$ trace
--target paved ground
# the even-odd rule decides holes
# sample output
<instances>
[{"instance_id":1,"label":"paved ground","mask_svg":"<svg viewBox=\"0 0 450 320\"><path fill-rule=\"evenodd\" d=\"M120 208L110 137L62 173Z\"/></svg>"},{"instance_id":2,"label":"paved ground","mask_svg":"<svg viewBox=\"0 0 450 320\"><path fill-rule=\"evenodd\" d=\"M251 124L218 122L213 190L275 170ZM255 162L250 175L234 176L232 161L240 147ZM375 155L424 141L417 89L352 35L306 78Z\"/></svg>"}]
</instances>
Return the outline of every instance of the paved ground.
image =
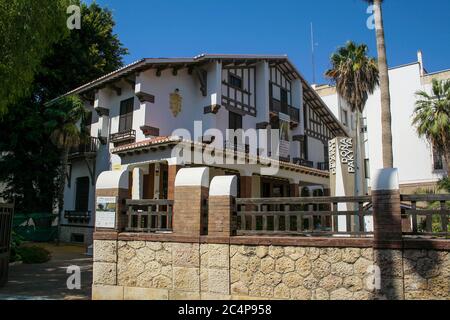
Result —
<instances>
[{"instance_id":1,"label":"paved ground","mask_svg":"<svg viewBox=\"0 0 450 320\"><path fill-rule=\"evenodd\" d=\"M25 264L11 266L9 272L9 280L6 286L0 289L0 300L89 300L91 296L92 272L92 258L85 255L85 248L83 247L62 245L58 246L51 244L44 244L40 245L44 247L52 253L52 258L49 262L42 264L27 265ZM81 290L69 290L66 285L68 277L72 274L67 274L67 267L74 265L79 266L81 271Z\"/></svg>"}]
</instances>

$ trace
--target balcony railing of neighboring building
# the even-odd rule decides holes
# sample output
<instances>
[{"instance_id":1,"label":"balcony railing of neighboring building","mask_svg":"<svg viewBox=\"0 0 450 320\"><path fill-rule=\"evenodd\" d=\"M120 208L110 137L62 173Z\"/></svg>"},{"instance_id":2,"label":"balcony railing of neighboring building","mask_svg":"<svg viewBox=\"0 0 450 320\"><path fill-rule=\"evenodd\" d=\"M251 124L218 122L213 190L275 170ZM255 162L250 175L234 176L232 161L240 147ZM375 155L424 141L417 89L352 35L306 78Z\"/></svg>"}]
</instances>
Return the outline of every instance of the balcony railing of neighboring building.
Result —
<instances>
[{"instance_id":1,"label":"balcony railing of neighboring building","mask_svg":"<svg viewBox=\"0 0 450 320\"><path fill-rule=\"evenodd\" d=\"M100 144L100 142L98 138L93 137L89 137L86 141L81 143L77 146L71 149L69 153L69 158L75 158L81 156L95 155L98 151Z\"/></svg>"},{"instance_id":2,"label":"balcony railing of neighboring building","mask_svg":"<svg viewBox=\"0 0 450 320\"><path fill-rule=\"evenodd\" d=\"M110 135L110 142L116 144L128 142L135 142L136 140L136 130L131 129L129 130L128 130L116 133Z\"/></svg>"},{"instance_id":3,"label":"balcony railing of neighboring building","mask_svg":"<svg viewBox=\"0 0 450 320\"><path fill-rule=\"evenodd\" d=\"M90 222L91 216L91 212L89 211L70 210L66 210L64 216L68 221L70 223L88 224Z\"/></svg>"},{"instance_id":4,"label":"balcony railing of neighboring building","mask_svg":"<svg viewBox=\"0 0 450 320\"><path fill-rule=\"evenodd\" d=\"M321 162L317 163L317 169L324 171L329 171L329 162Z\"/></svg>"},{"instance_id":5,"label":"balcony railing of neighboring building","mask_svg":"<svg viewBox=\"0 0 450 320\"><path fill-rule=\"evenodd\" d=\"M314 168L314 163L313 161L305 160L307 159L298 158L294 158L294 162L295 164L311 168Z\"/></svg>"},{"instance_id":6,"label":"balcony railing of neighboring building","mask_svg":"<svg viewBox=\"0 0 450 320\"><path fill-rule=\"evenodd\" d=\"M172 231L172 223L173 207L174 201L170 200L126 200L128 222L126 230L130 232L149 233L168 232Z\"/></svg>"}]
</instances>

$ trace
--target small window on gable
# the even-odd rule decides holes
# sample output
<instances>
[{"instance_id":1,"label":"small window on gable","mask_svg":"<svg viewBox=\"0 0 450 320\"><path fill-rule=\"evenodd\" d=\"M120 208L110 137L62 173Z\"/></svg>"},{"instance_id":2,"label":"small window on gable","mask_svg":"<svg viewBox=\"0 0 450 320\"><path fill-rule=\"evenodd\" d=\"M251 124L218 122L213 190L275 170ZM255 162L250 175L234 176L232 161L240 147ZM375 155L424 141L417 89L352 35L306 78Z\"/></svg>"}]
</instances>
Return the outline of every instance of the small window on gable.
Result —
<instances>
[{"instance_id":1,"label":"small window on gable","mask_svg":"<svg viewBox=\"0 0 450 320\"><path fill-rule=\"evenodd\" d=\"M241 78L236 75L229 73L229 84L234 87L241 89L242 89L243 83Z\"/></svg>"}]
</instances>

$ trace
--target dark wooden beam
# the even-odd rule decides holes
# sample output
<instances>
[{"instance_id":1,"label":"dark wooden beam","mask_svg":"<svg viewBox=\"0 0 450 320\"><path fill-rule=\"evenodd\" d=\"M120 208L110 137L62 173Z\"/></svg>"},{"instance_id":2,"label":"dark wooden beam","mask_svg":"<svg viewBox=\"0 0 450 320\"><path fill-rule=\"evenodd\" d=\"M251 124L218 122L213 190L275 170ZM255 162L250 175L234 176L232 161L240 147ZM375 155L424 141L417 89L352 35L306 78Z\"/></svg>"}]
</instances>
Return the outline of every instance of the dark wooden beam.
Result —
<instances>
[{"instance_id":1,"label":"dark wooden beam","mask_svg":"<svg viewBox=\"0 0 450 320\"><path fill-rule=\"evenodd\" d=\"M115 85L111 84L108 86L113 90L115 91L118 96L121 96L122 92L122 89L119 87Z\"/></svg>"},{"instance_id":2,"label":"dark wooden beam","mask_svg":"<svg viewBox=\"0 0 450 320\"><path fill-rule=\"evenodd\" d=\"M221 107L221 105L215 104L216 105L212 105L204 107L204 114L217 114L219 111Z\"/></svg>"}]
</instances>

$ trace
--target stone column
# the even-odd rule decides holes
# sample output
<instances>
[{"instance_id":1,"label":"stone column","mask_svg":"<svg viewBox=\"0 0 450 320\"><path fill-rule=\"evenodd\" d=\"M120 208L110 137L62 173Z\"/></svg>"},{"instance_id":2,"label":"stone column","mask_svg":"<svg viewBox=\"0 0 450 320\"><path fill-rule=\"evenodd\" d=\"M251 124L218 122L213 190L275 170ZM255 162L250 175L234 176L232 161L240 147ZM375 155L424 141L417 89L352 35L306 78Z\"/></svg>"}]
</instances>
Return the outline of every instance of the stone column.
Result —
<instances>
[{"instance_id":1,"label":"stone column","mask_svg":"<svg viewBox=\"0 0 450 320\"><path fill-rule=\"evenodd\" d=\"M237 195L237 176L219 176L214 178L211 182L209 196L209 206L208 229L208 236L215 237L224 237L226 238L235 235L236 228L235 203L235 199Z\"/></svg>"},{"instance_id":2,"label":"stone column","mask_svg":"<svg viewBox=\"0 0 450 320\"><path fill-rule=\"evenodd\" d=\"M402 228L398 174L397 169L384 169L376 172L373 179L372 186L373 219L374 225L374 250L375 276L379 278L379 286L376 290L377 295L380 299L399 300L404 299L404 282L402 244Z\"/></svg>"},{"instance_id":3,"label":"stone column","mask_svg":"<svg viewBox=\"0 0 450 320\"><path fill-rule=\"evenodd\" d=\"M176 176L175 181L175 194L174 211L176 214L173 219L173 231L175 235L197 237L205 233L207 229L207 225L205 221L205 205L208 197L209 189L209 168L203 167L199 168L185 168L180 170Z\"/></svg>"}]
</instances>

